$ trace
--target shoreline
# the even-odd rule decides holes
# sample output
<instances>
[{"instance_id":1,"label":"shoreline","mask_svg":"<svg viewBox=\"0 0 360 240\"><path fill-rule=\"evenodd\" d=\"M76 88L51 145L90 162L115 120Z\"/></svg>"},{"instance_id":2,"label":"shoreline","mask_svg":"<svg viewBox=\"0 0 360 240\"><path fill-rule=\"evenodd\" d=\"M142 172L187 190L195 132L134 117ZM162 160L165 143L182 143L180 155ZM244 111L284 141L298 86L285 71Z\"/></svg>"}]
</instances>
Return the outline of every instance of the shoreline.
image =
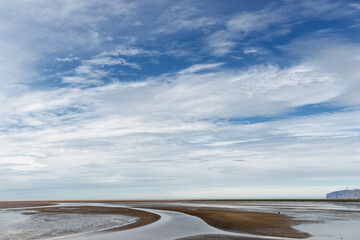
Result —
<instances>
[{"instance_id":1,"label":"shoreline","mask_svg":"<svg viewBox=\"0 0 360 240\"><path fill-rule=\"evenodd\" d=\"M295 226L308 223L317 223L314 218L299 218L285 211L280 210L282 206L291 206L292 201L282 204L283 200L280 201L268 200L270 202L279 202L274 205L280 208L274 208L272 212L266 211L259 211L239 209L228 201L224 201L225 206L213 204L221 200L173 201L158 200L156 201L131 201L103 200L99 201L95 200L89 201L80 200L76 201L60 201L0 201L0 210L16 211L31 210L35 210L21 213L25 215L44 214L85 214L90 215L105 214L118 214L137 218L135 222L130 223L126 225L110 227L105 229L94 229L94 233L120 233L129 232L121 230L142 231L144 226L147 230L152 229L158 231L162 221L157 221L160 219L161 211L167 211L184 214L193 218L196 217L208 226L220 231L205 233L193 232L194 234L185 235L188 231L184 229L184 235L179 240L223 239L230 240L246 240L250 239L255 240L286 238L287 239L302 239L311 237L307 230L300 230ZM360 214L360 211L350 211L347 209L331 209L332 213ZM252 206L272 206L267 204L262 204L266 200L260 201L249 201ZM344 201L332 201L325 201L331 203L337 202L341 203ZM226 208L227 203L234 207L235 208ZM304 207L304 211L312 210ZM327 211L325 207L319 211ZM315 201L301 201L310 203ZM176 221L171 224L177 225ZM153 234L151 231L147 234ZM84 233L79 231L80 234Z\"/></svg>"},{"instance_id":2,"label":"shoreline","mask_svg":"<svg viewBox=\"0 0 360 240\"><path fill-rule=\"evenodd\" d=\"M301 232L291 227L300 222L288 216L281 214L258 212L244 212L238 211L204 207L198 207L170 206L165 204L161 205L156 204L152 205L142 204L137 201L127 201L128 204L135 204L135 206L118 207L110 206L56 206L56 203L103 203L106 201L68 201L64 202L60 201L51 201L41 202L37 202L5 202L0 202L0 209L8 208L10 210L14 208L21 210L21 207L28 208L32 208L38 212L33 214L47 213L54 214L60 214L64 213L71 214L116 214L129 216L138 218L135 222L122 226L109 228L105 230L101 230L101 232L118 231L136 228L148 225L159 220L160 216L150 212L146 212L146 209L163 210L178 212L186 214L200 218L210 226L230 233L246 233L264 236L302 238L311 237L308 233ZM105 203L125 203L121 201L115 201L107 202ZM170 203L167 201L157 201L151 203ZM134 209L132 208L143 208L145 211Z\"/></svg>"}]
</instances>

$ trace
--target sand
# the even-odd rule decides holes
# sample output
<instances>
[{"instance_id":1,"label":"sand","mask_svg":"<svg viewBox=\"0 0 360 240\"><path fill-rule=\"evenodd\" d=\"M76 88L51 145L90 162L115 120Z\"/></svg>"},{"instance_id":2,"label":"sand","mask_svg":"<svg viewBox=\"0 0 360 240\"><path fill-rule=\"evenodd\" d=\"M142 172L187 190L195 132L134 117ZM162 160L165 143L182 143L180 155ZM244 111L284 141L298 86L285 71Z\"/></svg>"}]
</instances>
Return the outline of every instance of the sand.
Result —
<instances>
[{"instance_id":1,"label":"sand","mask_svg":"<svg viewBox=\"0 0 360 240\"><path fill-rule=\"evenodd\" d=\"M297 220L282 214L265 213L257 212L242 212L231 210L208 208L203 207L199 208L180 206L171 206L159 203L153 205L148 203L148 204L137 203L135 207L174 211L180 212L198 217L202 219L208 224L219 229L232 232L238 232L279 237L306 238L311 235L292 228L292 226L298 224ZM58 214L64 213L85 214L119 214L139 218L136 222L124 226L112 228L106 231L114 231L130 229L150 224L156 221L160 218L158 215L144 211L123 207L85 206L65 206L39 207L35 209L40 212ZM10 208L31 207L49 205L55 204L57 202L0 202L0 208ZM243 238L230 236L202 235L203 236L193 236L186 239L239 239L247 239ZM92 200L91 203L97 203Z\"/></svg>"},{"instance_id":2,"label":"sand","mask_svg":"<svg viewBox=\"0 0 360 240\"><path fill-rule=\"evenodd\" d=\"M253 212L244 212L219 209L199 208L195 208L172 206L161 207L157 205L158 206L144 206L144 208L166 210L182 212L191 215L196 216L204 220L205 222L214 227L222 230L234 232L241 232L246 233L280 237L299 238L307 238L311 236L307 233L301 232L291 227L298 224L301 222L285 215L280 214Z\"/></svg>"},{"instance_id":3,"label":"sand","mask_svg":"<svg viewBox=\"0 0 360 240\"><path fill-rule=\"evenodd\" d=\"M60 214L64 213L71 214L117 214L124 215L132 217L137 217L138 219L136 222L123 226L111 228L105 231L114 231L131 229L150 224L156 221L161 217L158 215L144 211L127 208L113 207L88 206L75 206L73 207L51 207L37 208L36 210L43 213L49 213Z\"/></svg>"}]
</instances>

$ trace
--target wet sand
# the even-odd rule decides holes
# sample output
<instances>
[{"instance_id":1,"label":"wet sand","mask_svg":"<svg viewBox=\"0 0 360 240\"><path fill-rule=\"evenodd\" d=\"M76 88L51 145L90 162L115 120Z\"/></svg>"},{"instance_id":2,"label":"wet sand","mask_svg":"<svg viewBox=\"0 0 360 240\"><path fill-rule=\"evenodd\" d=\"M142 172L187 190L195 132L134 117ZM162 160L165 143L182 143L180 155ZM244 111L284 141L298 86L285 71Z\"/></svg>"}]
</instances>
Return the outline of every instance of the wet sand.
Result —
<instances>
[{"instance_id":1,"label":"wet sand","mask_svg":"<svg viewBox=\"0 0 360 240\"><path fill-rule=\"evenodd\" d=\"M117 240L121 239L142 240L172 240L191 237L208 236L218 236L222 239L233 239L232 236L235 236L245 238L253 238L253 240L265 240L265 237L247 234L231 233L220 230L209 225L198 217L193 216L183 213L174 211L158 210L146 210L161 216L160 220L145 226L124 231L117 231L98 233L86 234L74 236L70 236L59 238L62 240L85 240L89 239L94 240ZM278 239L274 237L266 237L266 239L270 240ZM285 240L294 240L286 238Z\"/></svg>"},{"instance_id":2,"label":"wet sand","mask_svg":"<svg viewBox=\"0 0 360 240\"><path fill-rule=\"evenodd\" d=\"M307 233L299 231L291 227L300 223L300 221L282 214L263 213L255 212L243 212L227 210L201 208L171 207L158 207L154 206L150 208L180 212L198 217L205 221L208 224L216 228L226 231L247 233L259 235L294 238L307 238L311 236Z\"/></svg>"},{"instance_id":3,"label":"wet sand","mask_svg":"<svg viewBox=\"0 0 360 240\"><path fill-rule=\"evenodd\" d=\"M138 210L128 208L116 207L87 206L65 206L63 207L52 207L36 208L37 212L44 213L61 214L65 213L70 214L89 214L93 215L100 214L109 214L113 215L116 214L123 215L131 217L135 217L137 218L136 222L126 225L118 227L107 229L104 231L112 231L125 230L139 227L147 225L155 222L160 219L160 216L149 212ZM30 214L36 214L35 212Z\"/></svg>"},{"instance_id":4,"label":"wet sand","mask_svg":"<svg viewBox=\"0 0 360 240\"><path fill-rule=\"evenodd\" d=\"M298 221L290 217L280 214L252 212L242 212L218 209L200 208L193 208L174 206L161 206L161 202L153 206L146 205L144 206L139 202L136 207L162 210L166 210L180 212L201 218L208 224L216 228L226 231L239 232L269 236L298 238L306 238L310 236L308 233L301 232L291 227L298 224ZM40 207L46 205L53 205L57 202L0 202L0 208L9 208L38 207L36 210L43 213L48 213L59 214L63 213L84 214L116 214L125 215L139 218L136 222L123 226L110 229L107 231L125 230L139 227L147 225L157 221L160 217L155 214L143 211L128 208L108 207L86 206L62 207ZM83 201L87 203L96 203L92 201L89 202ZM121 204L123 202L116 202ZM81 203L77 201L75 203Z\"/></svg>"},{"instance_id":5,"label":"wet sand","mask_svg":"<svg viewBox=\"0 0 360 240\"><path fill-rule=\"evenodd\" d=\"M204 224L218 230L209 231L207 230L202 231L192 230L188 227L181 228L177 227L179 222L177 222L178 217L174 218L171 223L175 231L185 232L183 235L177 233L177 238L183 240L219 239L222 240L257 240L285 238L304 238L319 239L311 237L306 229L299 228L300 224L306 223L323 222L315 218L322 214L326 214L322 216L327 218L330 213L333 214L332 219L336 219L340 217L348 219L354 214L360 215L358 202L354 202L353 209L351 203L346 203L347 208L342 208L341 204L328 206L323 209L318 207L310 201L306 201L295 203L295 201L283 202L269 201L265 202L257 201L251 201L247 202L239 201L179 201L114 201L44 201L14 202L0 202L0 209L9 209L9 211L17 211L23 209L34 209L25 214L31 215L36 214L57 214L118 215L123 215L136 218L136 221L123 226L107 228L100 231L107 232L104 236L114 236L108 239L118 239L118 235L111 235L111 233L118 233L122 232L124 236L131 235L131 232L118 230L129 230L139 232L138 230L147 236L155 234L154 229L161 232L165 225L159 221L161 211L171 211L176 215L175 212L196 217L202 219ZM170 225L165 229L168 233L172 229ZM97 239L102 239L100 232ZM240 235L236 233L249 233ZM184 218L185 223L186 222L188 218ZM277 212L281 210L281 214ZM171 212L167 212L168 216Z\"/></svg>"}]
</instances>

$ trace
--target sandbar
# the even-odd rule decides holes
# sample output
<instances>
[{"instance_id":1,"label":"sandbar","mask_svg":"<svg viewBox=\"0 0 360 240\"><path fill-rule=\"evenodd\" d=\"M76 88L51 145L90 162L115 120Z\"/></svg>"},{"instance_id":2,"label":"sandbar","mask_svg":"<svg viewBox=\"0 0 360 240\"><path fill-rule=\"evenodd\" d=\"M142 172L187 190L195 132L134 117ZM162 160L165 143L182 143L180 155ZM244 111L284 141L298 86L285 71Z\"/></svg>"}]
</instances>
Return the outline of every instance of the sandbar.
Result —
<instances>
[{"instance_id":1,"label":"sandbar","mask_svg":"<svg viewBox=\"0 0 360 240\"><path fill-rule=\"evenodd\" d=\"M214 227L225 231L246 233L269 236L293 238L306 238L310 237L310 234L296 230L292 226L302 223L304 223L291 217L281 214L242 211L226 210L220 209L198 208L189 207L171 206L162 207L158 205L156 206L144 206L144 208L174 211L180 212L198 217L205 221L208 224Z\"/></svg>"},{"instance_id":2,"label":"sandbar","mask_svg":"<svg viewBox=\"0 0 360 240\"><path fill-rule=\"evenodd\" d=\"M147 225L152 223L160 219L160 216L156 214L144 211L134 209L119 207L113 207L91 206L66 206L62 207L53 207L35 208L39 212L46 213L61 214L61 213L74 214L116 214L139 218L135 222L127 225L111 228L104 231L112 231L125 230L139 227Z\"/></svg>"}]
</instances>

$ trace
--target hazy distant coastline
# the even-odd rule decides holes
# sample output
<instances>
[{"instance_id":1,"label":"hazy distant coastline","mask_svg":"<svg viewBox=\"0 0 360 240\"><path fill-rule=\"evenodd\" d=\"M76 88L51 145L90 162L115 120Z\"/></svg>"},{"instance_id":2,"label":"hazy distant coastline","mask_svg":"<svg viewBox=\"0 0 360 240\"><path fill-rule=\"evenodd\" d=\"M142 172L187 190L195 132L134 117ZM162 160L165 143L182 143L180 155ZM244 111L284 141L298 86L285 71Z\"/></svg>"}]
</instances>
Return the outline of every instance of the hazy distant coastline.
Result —
<instances>
[{"instance_id":1,"label":"hazy distant coastline","mask_svg":"<svg viewBox=\"0 0 360 240\"><path fill-rule=\"evenodd\" d=\"M326 199L359 199L360 201L360 189L356 189L352 190L342 190L329 193L326 195Z\"/></svg>"}]
</instances>

